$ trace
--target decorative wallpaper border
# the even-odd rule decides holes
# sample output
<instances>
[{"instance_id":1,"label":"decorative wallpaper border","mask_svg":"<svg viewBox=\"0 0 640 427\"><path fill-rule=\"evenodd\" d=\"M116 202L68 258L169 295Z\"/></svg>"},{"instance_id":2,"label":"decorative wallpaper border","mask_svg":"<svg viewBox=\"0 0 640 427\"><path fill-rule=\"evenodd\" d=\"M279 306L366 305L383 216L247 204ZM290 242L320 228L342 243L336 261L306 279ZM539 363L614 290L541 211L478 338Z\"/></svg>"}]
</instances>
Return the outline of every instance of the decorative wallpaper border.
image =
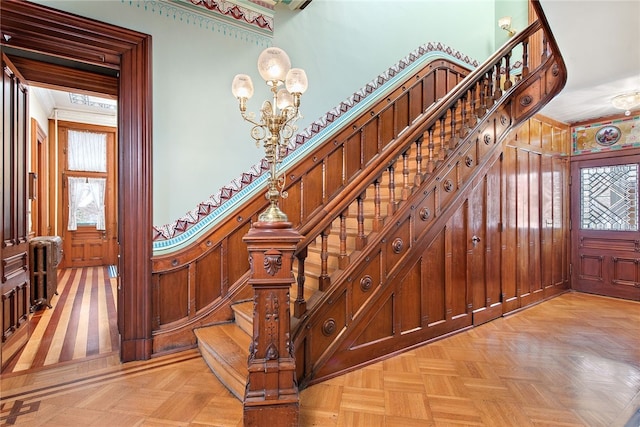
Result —
<instances>
[{"instance_id":1,"label":"decorative wallpaper border","mask_svg":"<svg viewBox=\"0 0 640 427\"><path fill-rule=\"evenodd\" d=\"M262 19L253 16L249 9L239 10L231 8L226 9L228 13L227 16L221 13L216 15L211 11L205 14L206 8L194 5L188 0L121 0L121 2L167 18L171 18L188 25L196 25L203 29L218 33L236 39L264 47L270 47L272 42L273 18L269 21L265 15L264 20L269 29L261 28L258 22L263 23ZM205 2L215 0L199 0ZM253 19L254 23L246 22Z\"/></svg>"},{"instance_id":2,"label":"decorative wallpaper border","mask_svg":"<svg viewBox=\"0 0 640 427\"><path fill-rule=\"evenodd\" d=\"M330 111L303 130L291 141L286 157L281 166L282 170L293 163L305 153L319 144L336 128L356 114L366 109L371 104L385 94L386 89L424 63L435 57L446 57L465 66L474 68L478 66L477 61L439 42L429 42L419 47ZM261 190L268 176L268 163L263 159L248 170L202 202L194 209L172 223L153 227L153 250L157 253L174 250L215 223L245 198Z\"/></svg>"},{"instance_id":3,"label":"decorative wallpaper border","mask_svg":"<svg viewBox=\"0 0 640 427\"><path fill-rule=\"evenodd\" d=\"M572 127L572 154L575 155L630 148L636 147L640 147L640 115L599 122L592 123L588 125Z\"/></svg>"}]
</instances>

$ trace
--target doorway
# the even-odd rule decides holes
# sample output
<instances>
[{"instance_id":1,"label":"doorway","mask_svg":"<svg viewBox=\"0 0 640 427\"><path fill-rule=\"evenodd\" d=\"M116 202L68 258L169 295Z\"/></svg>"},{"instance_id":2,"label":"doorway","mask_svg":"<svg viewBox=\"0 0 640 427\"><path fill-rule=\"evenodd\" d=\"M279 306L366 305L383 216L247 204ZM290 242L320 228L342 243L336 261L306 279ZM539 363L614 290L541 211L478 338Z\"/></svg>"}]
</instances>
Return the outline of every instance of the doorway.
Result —
<instances>
[{"instance_id":1,"label":"doorway","mask_svg":"<svg viewBox=\"0 0 640 427\"><path fill-rule=\"evenodd\" d=\"M572 194L572 248L574 248L572 260L572 288L580 291L640 301L640 265L638 257L640 250L640 241L638 241L640 154L609 157L598 156L583 160L573 160L571 164L573 185Z\"/></svg>"},{"instance_id":2,"label":"doorway","mask_svg":"<svg viewBox=\"0 0 640 427\"><path fill-rule=\"evenodd\" d=\"M54 59L48 63L39 62L25 78L29 81L44 81L62 86L82 87L87 90L95 90L96 86L109 88L119 101L118 128L118 240L120 249L118 263L119 282L118 287L118 327L120 335L120 361L144 360L150 358L152 351L151 262L152 248L152 161L151 36L33 3L4 0L0 0L3 15L1 44L5 52L8 48ZM85 79L87 70L95 67L112 70L117 78ZM64 62L77 64L79 68L55 67ZM93 43L87 45L87 34L91 34Z\"/></svg>"},{"instance_id":3,"label":"doorway","mask_svg":"<svg viewBox=\"0 0 640 427\"><path fill-rule=\"evenodd\" d=\"M116 214L117 198L116 129L107 127L69 122L58 122L54 128L57 133L58 149L59 192L61 200L59 211L60 220L58 226L63 241L64 255L61 266L70 268L115 265L117 257L117 218Z\"/></svg>"}]
</instances>

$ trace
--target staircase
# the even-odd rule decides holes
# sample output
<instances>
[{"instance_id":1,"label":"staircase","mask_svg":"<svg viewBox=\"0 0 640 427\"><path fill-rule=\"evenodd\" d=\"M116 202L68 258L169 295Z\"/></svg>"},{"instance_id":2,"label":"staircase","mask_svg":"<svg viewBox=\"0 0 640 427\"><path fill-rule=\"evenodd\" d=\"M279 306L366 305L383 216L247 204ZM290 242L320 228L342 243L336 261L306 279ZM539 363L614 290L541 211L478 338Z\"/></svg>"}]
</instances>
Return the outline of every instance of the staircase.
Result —
<instances>
[{"instance_id":1,"label":"staircase","mask_svg":"<svg viewBox=\"0 0 640 427\"><path fill-rule=\"evenodd\" d=\"M234 321L201 328L195 330L199 349L206 363L219 379L239 400L243 401L248 373L247 363L253 328L253 301L239 301L231 305ZM327 263L326 269L336 275L340 273L340 254L346 252L354 256L358 256L358 236L363 233L369 236L374 227L375 215L374 194L368 194L363 199L362 211L363 215L362 228L358 229L359 225L357 205L350 206L344 220L345 230L340 230L340 220L333 221L327 233L326 249L323 250L322 238L318 238L307 247L308 255L304 263L304 275L305 279L304 298L308 311L318 302L324 293L320 289L321 278L323 269L322 264L323 253L326 253ZM381 192L380 202L388 205L390 192L387 178L380 183L385 190ZM395 171L394 180L401 180L405 171ZM298 317L292 317L293 328L299 322ZM291 300L291 313L295 311L295 301ZM416 164L415 157L409 157L410 164ZM410 174L415 175L416 168L409 169ZM300 277L299 271L294 269L295 276ZM341 233L345 239L340 239Z\"/></svg>"},{"instance_id":2,"label":"staircase","mask_svg":"<svg viewBox=\"0 0 640 427\"><path fill-rule=\"evenodd\" d=\"M538 3L533 3L540 19L518 34L483 64L469 74L441 60L427 65L403 82L385 98L339 130L288 171L289 196L281 206L303 237L296 250L295 284L291 289L291 339L295 353L297 379L301 388L503 314L501 302L484 296L481 287L494 280L483 266L483 282L475 283L469 269L491 264L502 248L492 235L500 227L485 199L501 185L503 143L511 131L527 120L560 91L566 79L566 70ZM182 253L153 259L157 300L170 300L173 291L186 283L194 297L185 311L157 309L153 347L162 350L192 345L192 333L208 365L239 399L243 399L246 384L248 351L253 335L251 294L247 292L248 264L243 264L242 239L264 205L261 195L238 209L228 220ZM481 232L486 242L475 235L474 215L491 219L495 229ZM478 214L472 210L479 200L484 210ZM453 88L445 83L464 74ZM520 54L513 67L513 52Z\"/></svg>"}]
</instances>

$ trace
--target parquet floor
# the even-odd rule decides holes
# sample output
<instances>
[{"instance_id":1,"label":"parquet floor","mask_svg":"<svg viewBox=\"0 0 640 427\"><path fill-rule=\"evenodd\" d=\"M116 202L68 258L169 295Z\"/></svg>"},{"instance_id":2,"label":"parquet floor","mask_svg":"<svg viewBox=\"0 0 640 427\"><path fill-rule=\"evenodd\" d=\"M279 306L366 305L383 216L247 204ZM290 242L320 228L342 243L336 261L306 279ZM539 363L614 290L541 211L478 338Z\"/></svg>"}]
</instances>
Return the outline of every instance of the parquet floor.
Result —
<instances>
[{"instance_id":1,"label":"parquet floor","mask_svg":"<svg viewBox=\"0 0 640 427\"><path fill-rule=\"evenodd\" d=\"M310 387L301 392L300 426L403 426L623 426L640 407L640 303L577 293L566 293L549 301L519 312ZM116 355L110 354L5 374L1 378L0 421L2 425L41 426L242 426L242 405L213 377L196 349L143 362L119 363Z\"/></svg>"},{"instance_id":2,"label":"parquet floor","mask_svg":"<svg viewBox=\"0 0 640 427\"><path fill-rule=\"evenodd\" d=\"M116 295L117 279L109 277L108 267L89 267L85 268L58 270L58 294L51 298L52 309L44 307L35 312L30 320L32 334L28 343L18 356L4 369L3 373L15 372L108 354L116 354L119 350L119 338L117 328Z\"/></svg>"}]
</instances>

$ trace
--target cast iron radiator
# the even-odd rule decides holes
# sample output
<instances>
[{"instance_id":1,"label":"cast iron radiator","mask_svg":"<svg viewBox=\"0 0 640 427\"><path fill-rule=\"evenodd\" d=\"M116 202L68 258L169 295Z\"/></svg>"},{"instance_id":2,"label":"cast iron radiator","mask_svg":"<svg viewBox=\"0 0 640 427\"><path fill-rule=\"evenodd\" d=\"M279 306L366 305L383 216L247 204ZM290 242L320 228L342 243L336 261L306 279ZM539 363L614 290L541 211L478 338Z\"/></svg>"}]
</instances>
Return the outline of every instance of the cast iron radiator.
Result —
<instances>
[{"instance_id":1,"label":"cast iron radiator","mask_svg":"<svg viewBox=\"0 0 640 427\"><path fill-rule=\"evenodd\" d=\"M58 236L42 236L31 239L29 244L30 248L29 255L30 280L31 284L30 289L30 308L32 312L44 305L50 308L52 307L50 301L54 294L57 294L57 269L62 257L62 239Z\"/></svg>"}]
</instances>

